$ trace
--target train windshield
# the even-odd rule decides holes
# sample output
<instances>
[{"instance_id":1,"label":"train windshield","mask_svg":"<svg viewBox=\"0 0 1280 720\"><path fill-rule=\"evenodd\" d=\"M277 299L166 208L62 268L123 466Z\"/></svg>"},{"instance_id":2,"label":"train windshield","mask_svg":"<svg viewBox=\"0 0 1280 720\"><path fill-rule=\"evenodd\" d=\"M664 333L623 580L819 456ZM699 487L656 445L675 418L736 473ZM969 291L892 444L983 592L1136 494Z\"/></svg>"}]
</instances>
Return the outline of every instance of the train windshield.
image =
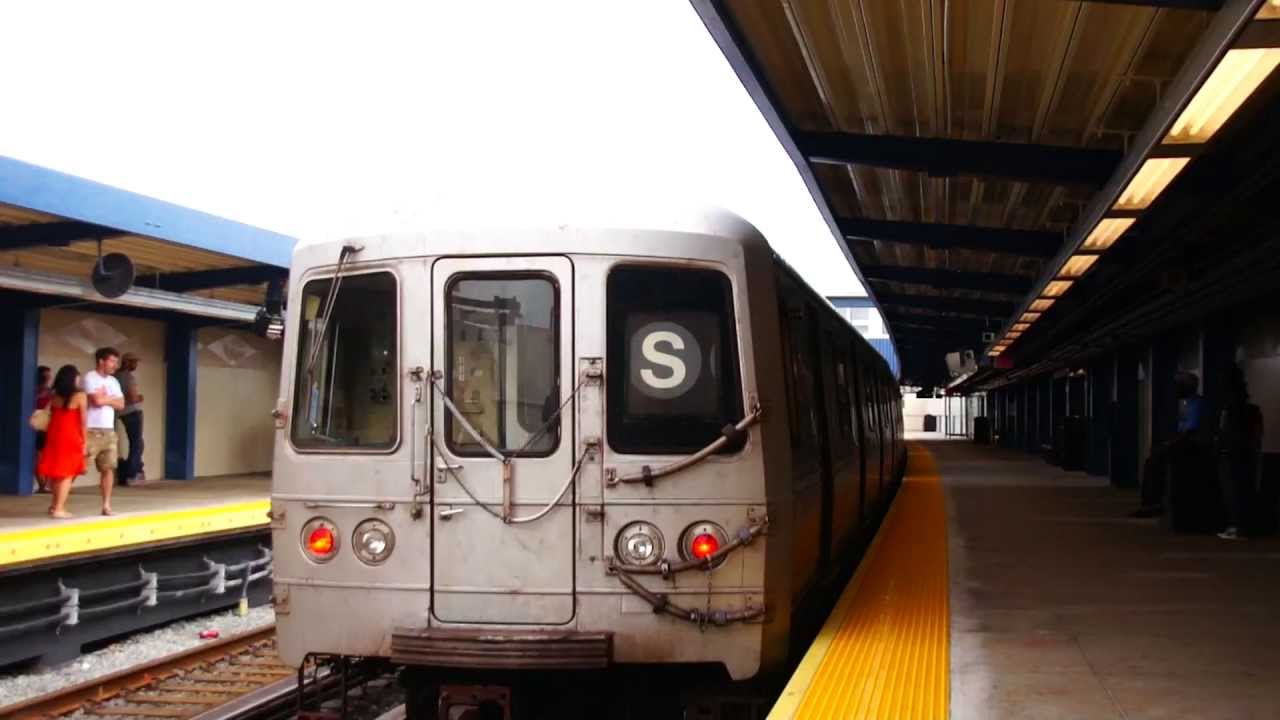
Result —
<instances>
[{"instance_id":1,"label":"train windshield","mask_svg":"<svg viewBox=\"0 0 1280 720\"><path fill-rule=\"evenodd\" d=\"M396 442L397 322L396 278L388 272L343 276L332 299L332 278L308 281L302 294L291 440L299 449L390 449Z\"/></svg>"},{"instance_id":2,"label":"train windshield","mask_svg":"<svg viewBox=\"0 0 1280 720\"><path fill-rule=\"evenodd\" d=\"M630 453L678 454L697 451L719 437L722 428L743 418L731 285L727 276L717 271L685 268L621 267L610 272L607 285L607 400L608 440L614 451ZM734 452L742 446L730 442L721 452Z\"/></svg>"},{"instance_id":3,"label":"train windshield","mask_svg":"<svg viewBox=\"0 0 1280 720\"><path fill-rule=\"evenodd\" d=\"M550 277L506 274L462 275L448 286L446 316L448 343L448 393L466 419L488 444L505 454L528 456L547 455L554 451L559 444L558 329L557 287ZM451 450L461 455L484 455L484 449L459 421L446 417L446 436Z\"/></svg>"}]
</instances>

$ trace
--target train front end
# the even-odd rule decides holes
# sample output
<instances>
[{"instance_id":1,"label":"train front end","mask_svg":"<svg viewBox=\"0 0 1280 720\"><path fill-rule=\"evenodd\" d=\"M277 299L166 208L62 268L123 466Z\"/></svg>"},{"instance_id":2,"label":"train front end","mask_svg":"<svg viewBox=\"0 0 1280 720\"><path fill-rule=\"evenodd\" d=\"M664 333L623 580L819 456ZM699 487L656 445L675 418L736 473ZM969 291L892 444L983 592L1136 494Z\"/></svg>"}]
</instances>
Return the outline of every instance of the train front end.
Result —
<instances>
[{"instance_id":1,"label":"train front end","mask_svg":"<svg viewBox=\"0 0 1280 720\"><path fill-rule=\"evenodd\" d=\"M294 664L310 653L381 658L426 669L443 682L456 675L602 669L626 665L721 665L732 679L751 677L760 668L765 640L768 507L751 315L749 264L768 263L767 248L708 234L559 231L504 234L502 255L467 255L480 238L468 235L385 237L299 249L291 278L273 483L272 522L276 558L275 598L281 654Z\"/></svg>"}]
</instances>

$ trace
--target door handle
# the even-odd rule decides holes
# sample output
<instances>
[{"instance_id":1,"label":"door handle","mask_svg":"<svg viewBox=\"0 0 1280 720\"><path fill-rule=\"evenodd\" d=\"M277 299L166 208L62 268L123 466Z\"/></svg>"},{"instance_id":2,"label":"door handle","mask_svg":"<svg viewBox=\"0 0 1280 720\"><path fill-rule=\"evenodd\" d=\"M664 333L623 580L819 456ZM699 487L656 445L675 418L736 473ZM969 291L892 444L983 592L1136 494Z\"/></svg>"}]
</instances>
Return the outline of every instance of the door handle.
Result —
<instances>
[{"instance_id":1,"label":"door handle","mask_svg":"<svg viewBox=\"0 0 1280 720\"><path fill-rule=\"evenodd\" d=\"M458 470L463 469L463 464L451 464L445 463L437 458L435 469L439 471Z\"/></svg>"}]
</instances>

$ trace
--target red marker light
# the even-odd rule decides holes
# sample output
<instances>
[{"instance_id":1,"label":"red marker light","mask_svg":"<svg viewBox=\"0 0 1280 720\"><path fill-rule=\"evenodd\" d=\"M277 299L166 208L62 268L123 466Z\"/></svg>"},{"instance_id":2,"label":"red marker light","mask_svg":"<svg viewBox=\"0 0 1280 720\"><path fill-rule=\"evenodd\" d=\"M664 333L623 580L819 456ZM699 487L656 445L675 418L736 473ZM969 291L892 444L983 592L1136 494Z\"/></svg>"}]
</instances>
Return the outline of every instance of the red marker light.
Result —
<instances>
[{"instance_id":1,"label":"red marker light","mask_svg":"<svg viewBox=\"0 0 1280 720\"><path fill-rule=\"evenodd\" d=\"M332 530L327 527L321 526L312 531L308 537L307 545L309 550L314 554L322 556L330 554L333 550L335 545L335 539Z\"/></svg>"},{"instance_id":2,"label":"red marker light","mask_svg":"<svg viewBox=\"0 0 1280 720\"><path fill-rule=\"evenodd\" d=\"M703 533L694 537L691 544L691 550L694 557L700 560L706 559L719 550L720 544L715 535L708 533Z\"/></svg>"}]
</instances>

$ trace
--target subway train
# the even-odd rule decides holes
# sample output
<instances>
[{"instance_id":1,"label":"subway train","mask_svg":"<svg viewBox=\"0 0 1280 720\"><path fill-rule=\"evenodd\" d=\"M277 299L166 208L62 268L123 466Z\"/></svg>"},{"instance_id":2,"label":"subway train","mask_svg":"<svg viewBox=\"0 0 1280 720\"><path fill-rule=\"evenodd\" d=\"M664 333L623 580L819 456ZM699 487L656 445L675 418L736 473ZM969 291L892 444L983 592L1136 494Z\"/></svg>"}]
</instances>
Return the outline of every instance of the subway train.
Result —
<instances>
[{"instance_id":1,"label":"subway train","mask_svg":"<svg viewBox=\"0 0 1280 720\"><path fill-rule=\"evenodd\" d=\"M383 659L413 671L430 689L414 708L460 708L482 696L458 688L521 687L521 678L710 666L734 682L783 668L791 653L793 626L872 532L902 474L906 459L899 387L885 360L826 302L781 261L755 227L728 213L706 213L644 229L556 225L540 229L437 231L298 245L290 274L272 489L275 603L280 654L295 665L309 655ZM518 703L519 689L496 700L508 714Z\"/></svg>"}]
</instances>

